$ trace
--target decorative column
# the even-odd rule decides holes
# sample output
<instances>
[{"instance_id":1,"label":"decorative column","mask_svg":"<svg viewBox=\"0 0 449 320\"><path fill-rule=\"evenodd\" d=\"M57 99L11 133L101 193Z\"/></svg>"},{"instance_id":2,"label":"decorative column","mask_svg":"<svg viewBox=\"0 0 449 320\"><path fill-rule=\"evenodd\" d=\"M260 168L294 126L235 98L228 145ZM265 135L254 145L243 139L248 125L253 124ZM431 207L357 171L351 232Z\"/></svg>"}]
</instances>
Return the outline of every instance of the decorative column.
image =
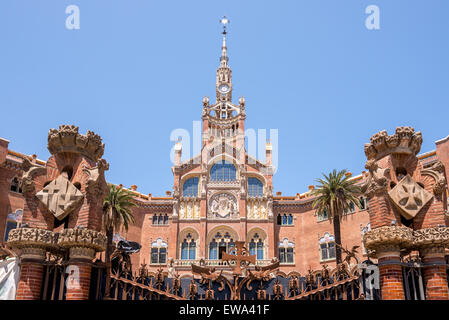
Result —
<instances>
[{"instance_id":1,"label":"decorative column","mask_svg":"<svg viewBox=\"0 0 449 320\"><path fill-rule=\"evenodd\" d=\"M8 244L12 247L20 250L21 268L19 282L16 297L17 300L39 300L41 297L41 291L44 268L43 263L45 259L47 249L54 248L56 247L56 237L53 232L46 230L34 228L21 228L11 230L9 234Z\"/></svg>"},{"instance_id":2,"label":"decorative column","mask_svg":"<svg viewBox=\"0 0 449 320\"><path fill-rule=\"evenodd\" d=\"M65 229L60 233L58 244L63 248L68 248L70 260L66 270L69 275L67 283L66 300L87 300L89 296L92 260L95 258L96 252L104 251L106 246L106 238L104 234L90 229Z\"/></svg>"},{"instance_id":3,"label":"decorative column","mask_svg":"<svg viewBox=\"0 0 449 320\"><path fill-rule=\"evenodd\" d=\"M21 250L21 272L17 299L40 299L45 258L47 250L68 251L70 259L67 271L75 284L67 286L67 299L87 299L89 295L91 263L96 252L105 250L105 236L100 233L103 200L109 190L103 173L110 167L102 157L105 148L100 136L90 131L83 135L78 133L78 127L71 125L62 125L57 129L50 129L48 135L48 150L52 155L43 166L25 158L22 164L23 171L22 182L25 201L22 224L27 227L11 230L8 245Z\"/></svg>"},{"instance_id":4,"label":"decorative column","mask_svg":"<svg viewBox=\"0 0 449 320\"><path fill-rule=\"evenodd\" d=\"M414 231L415 242L420 248L419 252L423 262L423 268L424 282L426 290L426 299L431 300L449 300L449 292L447 275L446 271L445 248L449 242L449 228L445 227L437 227L435 228L428 228Z\"/></svg>"},{"instance_id":5,"label":"decorative column","mask_svg":"<svg viewBox=\"0 0 449 320\"><path fill-rule=\"evenodd\" d=\"M422 134L409 127L397 127L395 135L388 135L385 130L375 134L365 146L365 151L367 159L366 167L369 171L362 189L370 198L369 208L370 214L370 222L373 229L364 235L364 241L367 248L375 251L375 255L378 259L381 282L382 299L404 299L402 284L402 275L400 263L401 254L406 255L413 251L419 250L424 276L424 285L427 299L449 299L449 292L446 272L445 251L449 244L449 229L446 225L444 193L447 192L447 183L444 175L445 169L441 161L437 160L427 163L422 163L416 156L420 150L422 142Z\"/></svg>"},{"instance_id":6,"label":"decorative column","mask_svg":"<svg viewBox=\"0 0 449 320\"><path fill-rule=\"evenodd\" d=\"M403 285L402 266L400 256L400 249L410 247L413 237L412 232L409 228L401 226L383 226L370 231L366 232L364 237L365 247L371 250L375 250L376 256L378 260L379 272L379 282L381 290L381 297L385 300L405 300Z\"/></svg>"},{"instance_id":7,"label":"decorative column","mask_svg":"<svg viewBox=\"0 0 449 320\"><path fill-rule=\"evenodd\" d=\"M396 175L397 167L402 167L402 161L408 162L410 158L415 159L422 143L421 132L415 133L413 128L405 127L398 127L394 135L389 136L386 131L378 132L370 138L370 143L365 145L365 152L367 159L365 167L369 171L365 178L365 182L361 189L369 198L369 208L371 231L366 232L364 236L364 244L366 248L373 251L373 255L378 259L381 295L383 300L405 300L401 260L401 250L409 249L413 241L412 229L401 225L400 213L394 207L390 193L398 181Z\"/></svg>"}]
</instances>

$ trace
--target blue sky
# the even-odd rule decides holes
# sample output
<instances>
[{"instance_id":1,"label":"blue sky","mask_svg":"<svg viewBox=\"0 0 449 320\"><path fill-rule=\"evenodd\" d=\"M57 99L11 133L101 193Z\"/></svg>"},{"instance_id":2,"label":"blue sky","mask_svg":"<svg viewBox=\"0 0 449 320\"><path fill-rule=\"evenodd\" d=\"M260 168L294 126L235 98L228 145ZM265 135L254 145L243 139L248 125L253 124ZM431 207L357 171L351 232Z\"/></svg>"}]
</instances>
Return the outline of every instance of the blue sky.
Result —
<instances>
[{"instance_id":1,"label":"blue sky","mask_svg":"<svg viewBox=\"0 0 449 320\"><path fill-rule=\"evenodd\" d=\"M46 148L47 131L61 124L77 124L83 134L89 129L101 135L106 145L105 158L110 164L107 180L129 186L136 183L140 192L161 195L172 188L170 153L173 143L170 139L171 130L178 128L192 129L192 121L200 120L203 96L215 97L215 72L219 62L221 40L219 20L225 13L231 21L228 39L229 62L233 71L234 101L240 96L246 97L247 129L279 129L279 167L274 179L274 190L290 196L303 191L323 172L345 168L357 174L364 170L365 156L362 148L373 134L384 129L393 134L396 126L409 125L423 132L422 152L434 149L434 141L448 136L449 96L449 0L412 1L351 0L255 1L134 1L66 0L39 1L2 0L0 4L0 105L1 115L0 136L9 140L11 149L45 159L50 156ZM380 30L368 30L365 26L365 7L376 4L380 10ZM80 30L67 30L65 8L72 3L80 8Z\"/></svg>"}]
</instances>

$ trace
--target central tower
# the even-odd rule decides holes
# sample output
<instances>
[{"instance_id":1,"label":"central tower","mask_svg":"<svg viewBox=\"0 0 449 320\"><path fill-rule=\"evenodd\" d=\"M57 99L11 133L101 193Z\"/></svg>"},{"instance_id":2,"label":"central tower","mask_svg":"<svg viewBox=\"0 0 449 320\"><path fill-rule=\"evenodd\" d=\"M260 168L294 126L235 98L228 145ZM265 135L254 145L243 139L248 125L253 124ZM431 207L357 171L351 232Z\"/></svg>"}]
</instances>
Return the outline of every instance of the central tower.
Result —
<instances>
[{"instance_id":1,"label":"central tower","mask_svg":"<svg viewBox=\"0 0 449 320\"><path fill-rule=\"evenodd\" d=\"M216 102L211 105L208 97L203 97L203 112L202 116L203 124L203 147L207 146L207 149L214 149L219 146L231 145L234 150L231 155L241 163L245 163L244 152L244 121L246 117L245 112L245 99L240 97L238 106L232 102L232 92L233 88L232 81L232 71L228 63L229 59L227 51L227 26L230 21L224 16L220 21L223 26L220 64L216 72ZM206 161L212 157L218 153L214 151L203 158Z\"/></svg>"},{"instance_id":2,"label":"central tower","mask_svg":"<svg viewBox=\"0 0 449 320\"><path fill-rule=\"evenodd\" d=\"M176 247L169 247L169 255L180 260L204 259L214 266L237 241L245 241L251 253L258 249L258 264L268 263L275 254L274 247L274 228L272 206L273 201L272 188L271 151L267 152L267 163L262 163L247 154L245 148L245 99L240 97L237 105L232 102L233 85L232 80L232 71L229 64L227 36L228 19L224 17L220 21L223 27L221 49L215 84L216 98L212 103L207 96L203 98L202 119L202 145L201 154L181 163L182 146L180 142L175 145L174 186L172 239L177 239Z\"/></svg>"}]
</instances>

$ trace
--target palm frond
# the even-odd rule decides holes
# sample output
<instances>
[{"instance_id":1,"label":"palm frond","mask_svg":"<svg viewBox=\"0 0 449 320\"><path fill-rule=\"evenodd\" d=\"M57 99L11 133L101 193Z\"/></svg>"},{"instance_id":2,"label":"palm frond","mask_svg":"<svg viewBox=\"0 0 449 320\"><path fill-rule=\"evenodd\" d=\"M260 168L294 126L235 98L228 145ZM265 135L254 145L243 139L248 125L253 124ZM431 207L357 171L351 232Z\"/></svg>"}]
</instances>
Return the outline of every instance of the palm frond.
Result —
<instances>
[{"instance_id":1,"label":"palm frond","mask_svg":"<svg viewBox=\"0 0 449 320\"><path fill-rule=\"evenodd\" d=\"M116 232L119 232L121 228L128 230L129 225L135 222L135 220L131 208L136 205L132 200L133 196L130 192L125 189L118 188L114 185L110 184L109 186L110 190L104 201L103 206L103 217L102 222L104 231L112 227Z\"/></svg>"}]
</instances>

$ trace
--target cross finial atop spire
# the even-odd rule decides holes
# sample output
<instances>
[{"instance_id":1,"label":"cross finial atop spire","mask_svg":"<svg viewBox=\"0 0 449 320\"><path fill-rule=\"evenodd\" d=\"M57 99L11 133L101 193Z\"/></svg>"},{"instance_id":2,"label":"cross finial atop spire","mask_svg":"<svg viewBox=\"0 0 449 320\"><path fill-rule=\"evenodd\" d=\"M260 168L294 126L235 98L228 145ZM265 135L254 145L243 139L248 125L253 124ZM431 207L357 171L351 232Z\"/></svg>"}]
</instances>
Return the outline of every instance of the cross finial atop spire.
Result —
<instances>
[{"instance_id":1,"label":"cross finial atop spire","mask_svg":"<svg viewBox=\"0 0 449 320\"><path fill-rule=\"evenodd\" d=\"M222 66L226 66L228 59L227 55L226 38L227 31L226 30L227 24L231 23L230 22L230 20L224 15L220 22L223 26L223 33L222 31L223 37L222 50L222 54L220 58L221 64Z\"/></svg>"},{"instance_id":2,"label":"cross finial atop spire","mask_svg":"<svg viewBox=\"0 0 449 320\"><path fill-rule=\"evenodd\" d=\"M230 24L230 20L224 15L222 19L221 18L220 22L223 26L223 34L225 35L227 33L226 30L226 26L229 22Z\"/></svg>"}]
</instances>

